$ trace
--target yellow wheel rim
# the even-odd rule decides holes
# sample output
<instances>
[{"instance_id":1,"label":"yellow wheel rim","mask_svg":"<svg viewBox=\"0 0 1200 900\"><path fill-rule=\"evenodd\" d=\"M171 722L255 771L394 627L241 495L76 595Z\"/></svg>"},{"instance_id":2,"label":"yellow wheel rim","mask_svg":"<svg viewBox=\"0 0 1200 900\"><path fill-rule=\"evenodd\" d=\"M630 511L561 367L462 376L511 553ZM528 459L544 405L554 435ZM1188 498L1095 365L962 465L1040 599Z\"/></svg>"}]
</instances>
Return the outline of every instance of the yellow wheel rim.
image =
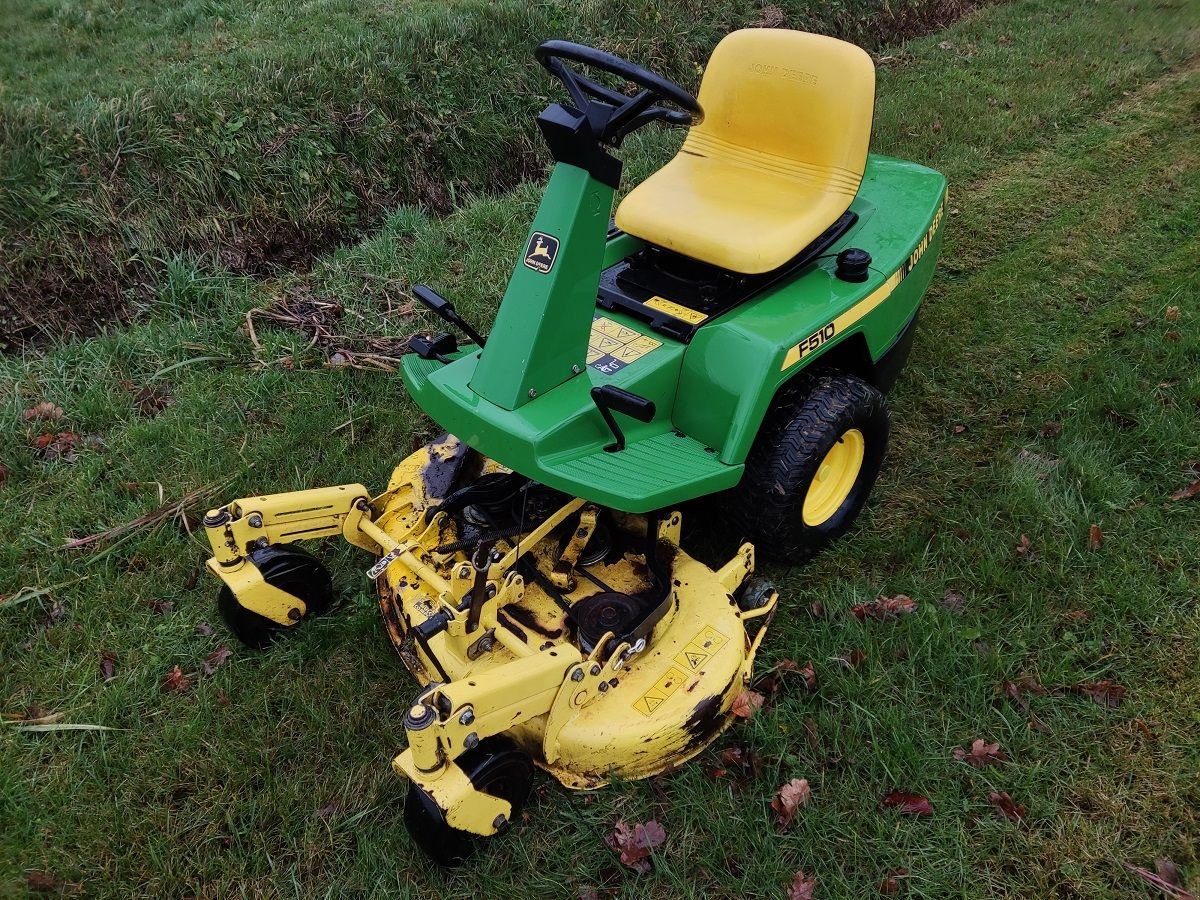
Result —
<instances>
[{"instance_id":1,"label":"yellow wheel rim","mask_svg":"<svg viewBox=\"0 0 1200 900\"><path fill-rule=\"evenodd\" d=\"M809 527L819 526L832 517L842 505L850 494L861 470L865 452L865 440L859 429L849 429L839 438L821 462L804 498L802 513L804 523Z\"/></svg>"}]
</instances>

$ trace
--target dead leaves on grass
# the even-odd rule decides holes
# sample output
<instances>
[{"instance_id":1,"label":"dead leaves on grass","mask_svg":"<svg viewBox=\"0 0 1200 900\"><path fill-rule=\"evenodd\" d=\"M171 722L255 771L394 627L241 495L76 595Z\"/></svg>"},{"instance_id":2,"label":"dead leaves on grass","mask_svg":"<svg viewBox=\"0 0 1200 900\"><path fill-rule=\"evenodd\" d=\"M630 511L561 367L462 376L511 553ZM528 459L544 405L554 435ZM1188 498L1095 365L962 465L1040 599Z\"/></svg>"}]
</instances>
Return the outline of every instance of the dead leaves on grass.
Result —
<instances>
[{"instance_id":1,"label":"dead leaves on grass","mask_svg":"<svg viewBox=\"0 0 1200 900\"><path fill-rule=\"evenodd\" d=\"M100 658L99 669L101 680L105 683L112 681L116 676L116 664L117 658L115 654L110 651L103 651Z\"/></svg>"},{"instance_id":2,"label":"dead leaves on grass","mask_svg":"<svg viewBox=\"0 0 1200 900\"><path fill-rule=\"evenodd\" d=\"M781 831L785 831L790 828L798 811L809 804L811 800L811 789L806 779L792 779L778 790L770 805L775 812L777 828Z\"/></svg>"},{"instance_id":3,"label":"dead leaves on grass","mask_svg":"<svg viewBox=\"0 0 1200 900\"><path fill-rule=\"evenodd\" d=\"M880 597L874 601L855 604L850 610L851 614L860 621L864 621L869 618L879 621L884 621L914 612L917 607L916 601L907 595L899 594L892 597Z\"/></svg>"},{"instance_id":4,"label":"dead leaves on grass","mask_svg":"<svg viewBox=\"0 0 1200 900\"><path fill-rule=\"evenodd\" d=\"M229 658L233 656L233 652L229 647L222 645L207 655L201 666L201 672L206 677L211 677Z\"/></svg>"},{"instance_id":5,"label":"dead leaves on grass","mask_svg":"<svg viewBox=\"0 0 1200 900\"><path fill-rule=\"evenodd\" d=\"M126 378L120 382L121 387L132 396L136 407L140 415L149 418L153 418L170 406L174 401L173 395L169 389L148 384L140 386Z\"/></svg>"},{"instance_id":6,"label":"dead leaves on grass","mask_svg":"<svg viewBox=\"0 0 1200 900\"><path fill-rule=\"evenodd\" d=\"M186 694L199 677L212 677L221 666L234 655L232 650L227 646L223 645L209 653L201 663L199 671L190 673L184 672L181 666L177 664L165 675L160 683L160 692L168 694Z\"/></svg>"},{"instance_id":7,"label":"dead leaves on grass","mask_svg":"<svg viewBox=\"0 0 1200 900\"><path fill-rule=\"evenodd\" d=\"M794 875L793 879L787 890L787 900L814 900L818 881L815 875L810 875L799 869Z\"/></svg>"},{"instance_id":8,"label":"dead leaves on grass","mask_svg":"<svg viewBox=\"0 0 1200 900\"><path fill-rule=\"evenodd\" d=\"M1124 687L1110 680L1106 679L1094 682L1079 683L1071 687L1073 691L1087 697L1100 705L1110 707L1116 707L1120 705L1127 691Z\"/></svg>"},{"instance_id":9,"label":"dead leaves on grass","mask_svg":"<svg viewBox=\"0 0 1200 900\"><path fill-rule=\"evenodd\" d=\"M1014 681L1003 681L999 689L1024 711L1029 712L1028 695L1051 696L1060 696L1068 692L1075 693L1088 698L1100 705L1108 707L1117 707L1122 703L1127 693L1126 688L1110 679L1078 683L1069 686L1048 689L1031 676L1022 674ZM1072 618L1079 618L1069 613Z\"/></svg>"},{"instance_id":10,"label":"dead leaves on grass","mask_svg":"<svg viewBox=\"0 0 1200 900\"><path fill-rule=\"evenodd\" d=\"M25 422L36 421L58 421L64 416L64 410L60 407L48 401L42 401L23 411L22 416Z\"/></svg>"},{"instance_id":11,"label":"dead leaves on grass","mask_svg":"<svg viewBox=\"0 0 1200 900\"><path fill-rule=\"evenodd\" d=\"M1007 792L993 792L988 793L988 801L998 813L1009 820L1016 823L1023 823L1028 815L1025 805L1015 802Z\"/></svg>"},{"instance_id":12,"label":"dead leaves on grass","mask_svg":"<svg viewBox=\"0 0 1200 900\"><path fill-rule=\"evenodd\" d=\"M892 790L881 799L881 806L886 809L895 809L902 814L918 817L933 817L934 811L931 801L923 795L899 790Z\"/></svg>"},{"instance_id":13,"label":"dead leaves on grass","mask_svg":"<svg viewBox=\"0 0 1200 900\"><path fill-rule=\"evenodd\" d=\"M193 679L182 671L181 667L177 663L166 675L160 683L160 689L161 693L181 694L185 693L190 689Z\"/></svg>"},{"instance_id":14,"label":"dead leaves on grass","mask_svg":"<svg viewBox=\"0 0 1200 900\"><path fill-rule=\"evenodd\" d=\"M954 759L968 764L977 768L999 764L1008 760L1007 754L1002 751L998 743L988 743L981 739L974 739L969 750L955 748L952 753Z\"/></svg>"},{"instance_id":15,"label":"dead leaves on grass","mask_svg":"<svg viewBox=\"0 0 1200 900\"><path fill-rule=\"evenodd\" d=\"M744 720L749 720L763 705L765 699L763 694L750 690L743 690L735 699L731 708L732 714Z\"/></svg>"},{"instance_id":16,"label":"dead leaves on grass","mask_svg":"<svg viewBox=\"0 0 1200 900\"><path fill-rule=\"evenodd\" d=\"M651 858L653 851L663 846L667 838L666 832L662 825L654 820L631 825L623 820L618 820L613 831L605 838L609 848L617 852L622 863L640 874L648 874L652 869Z\"/></svg>"},{"instance_id":17,"label":"dead leaves on grass","mask_svg":"<svg viewBox=\"0 0 1200 900\"><path fill-rule=\"evenodd\" d=\"M1200 480L1196 480L1185 487L1177 491L1170 496L1170 500L1174 501L1191 500L1200 497Z\"/></svg>"}]
</instances>

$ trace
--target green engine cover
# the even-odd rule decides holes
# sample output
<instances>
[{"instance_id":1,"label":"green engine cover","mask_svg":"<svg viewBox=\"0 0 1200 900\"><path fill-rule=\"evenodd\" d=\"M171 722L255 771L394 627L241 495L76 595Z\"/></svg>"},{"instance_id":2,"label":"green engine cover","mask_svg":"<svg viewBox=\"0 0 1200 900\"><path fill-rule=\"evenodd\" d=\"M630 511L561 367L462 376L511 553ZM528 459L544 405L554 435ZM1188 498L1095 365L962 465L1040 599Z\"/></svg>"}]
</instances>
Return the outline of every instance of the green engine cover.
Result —
<instances>
[{"instance_id":1,"label":"green engine cover","mask_svg":"<svg viewBox=\"0 0 1200 900\"><path fill-rule=\"evenodd\" d=\"M946 180L941 174L913 163L872 155L852 206L859 219L820 260L700 326L688 344L678 341L623 313L595 309L600 271L640 248L640 241L623 234L605 239L613 192L580 169L558 163L485 350L465 353L446 365L408 355L402 374L413 396L437 423L488 456L537 481L599 504L632 513L652 511L734 486L773 397L784 384L821 359L854 360L857 375L881 381L883 360L913 323L936 266L944 219ZM613 438L590 394L592 387L610 383L654 402L655 416L646 423L616 414L627 441L624 451L607 452ZM846 282L835 276L835 253L847 247L865 248L873 257L867 281Z\"/></svg>"}]
</instances>

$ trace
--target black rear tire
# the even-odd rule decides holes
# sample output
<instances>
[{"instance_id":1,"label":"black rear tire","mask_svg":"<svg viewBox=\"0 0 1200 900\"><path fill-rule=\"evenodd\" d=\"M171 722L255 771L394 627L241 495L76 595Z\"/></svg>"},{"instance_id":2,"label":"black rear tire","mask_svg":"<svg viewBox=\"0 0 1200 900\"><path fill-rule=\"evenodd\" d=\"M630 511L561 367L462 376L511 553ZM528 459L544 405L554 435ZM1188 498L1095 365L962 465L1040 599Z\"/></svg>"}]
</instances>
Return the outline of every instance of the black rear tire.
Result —
<instances>
[{"instance_id":1,"label":"black rear tire","mask_svg":"<svg viewBox=\"0 0 1200 900\"><path fill-rule=\"evenodd\" d=\"M269 545L251 552L248 558L259 570L268 584L303 600L306 607L305 618L326 613L331 606L333 599L332 580L324 565L310 553L293 545ZM293 630L296 626L285 626L240 605L228 586L222 585L217 600L219 613L236 638L244 645L252 649L265 649L277 639Z\"/></svg>"},{"instance_id":2,"label":"black rear tire","mask_svg":"<svg viewBox=\"0 0 1200 900\"><path fill-rule=\"evenodd\" d=\"M890 424L886 400L880 391L857 377L832 371L810 375L780 404L771 410L748 456L742 482L730 492L728 508L734 523L761 554L780 562L798 565L821 551L851 527L870 494L885 458ZM862 457L852 485L839 504L813 525L805 519L805 501L821 467L835 445L847 440L860 444Z\"/></svg>"},{"instance_id":3,"label":"black rear tire","mask_svg":"<svg viewBox=\"0 0 1200 900\"><path fill-rule=\"evenodd\" d=\"M520 815L532 787L534 767L529 755L518 748L511 739L501 736L485 738L476 748L460 755L456 761L477 790L508 801L513 808L508 820L498 833L505 833ZM404 806L404 824L414 843L438 865L449 868L459 866L472 856L479 844L479 836L453 827L447 823L444 814L427 792L415 783L410 783Z\"/></svg>"}]
</instances>

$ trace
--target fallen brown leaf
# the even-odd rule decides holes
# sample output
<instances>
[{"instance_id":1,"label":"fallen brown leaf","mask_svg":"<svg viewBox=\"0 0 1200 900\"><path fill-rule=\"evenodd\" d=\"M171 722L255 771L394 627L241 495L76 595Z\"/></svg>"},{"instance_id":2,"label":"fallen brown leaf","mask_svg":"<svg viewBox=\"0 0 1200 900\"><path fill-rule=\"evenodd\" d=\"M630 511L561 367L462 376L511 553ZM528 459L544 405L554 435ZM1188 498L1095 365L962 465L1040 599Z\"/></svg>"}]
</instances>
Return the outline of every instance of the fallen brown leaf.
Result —
<instances>
[{"instance_id":1,"label":"fallen brown leaf","mask_svg":"<svg viewBox=\"0 0 1200 900\"><path fill-rule=\"evenodd\" d=\"M1026 817L1027 813L1025 805L1016 803L1007 792L989 792L988 797L988 802L1001 814L1011 821L1021 823Z\"/></svg>"},{"instance_id":2,"label":"fallen brown leaf","mask_svg":"<svg viewBox=\"0 0 1200 900\"><path fill-rule=\"evenodd\" d=\"M806 779L793 779L780 788L770 804L776 815L776 824L780 831L787 831L791 826L795 816L799 809L808 805L811 799L811 789Z\"/></svg>"},{"instance_id":3,"label":"fallen brown leaf","mask_svg":"<svg viewBox=\"0 0 1200 900\"><path fill-rule=\"evenodd\" d=\"M182 671L180 665L175 665L171 671L165 676L160 684L160 691L164 693L186 693L190 688L192 683L192 679Z\"/></svg>"},{"instance_id":4,"label":"fallen brown leaf","mask_svg":"<svg viewBox=\"0 0 1200 900\"><path fill-rule=\"evenodd\" d=\"M947 589L940 603L943 608L955 613L960 613L964 607L965 601L964 595L959 591L952 589Z\"/></svg>"},{"instance_id":5,"label":"fallen brown leaf","mask_svg":"<svg viewBox=\"0 0 1200 900\"><path fill-rule=\"evenodd\" d=\"M56 461L73 462L77 457L77 446L80 441L80 436L74 431L62 431L55 433L50 433L39 435L33 440L32 444L39 457L47 461Z\"/></svg>"},{"instance_id":6,"label":"fallen brown leaf","mask_svg":"<svg viewBox=\"0 0 1200 900\"><path fill-rule=\"evenodd\" d=\"M762 707L764 700L764 696L756 691L748 690L740 693L734 701L730 712L737 717L748 720L753 716L756 711Z\"/></svg>"},{"instance_id":7,"label":"fallen brown leaf","mask_svg":"<svg viewBox=\"0 0 1200 900\"><path fill-rule=\"evenodd\" d=\"M908 876L908 870L902 867L892 871L881 881L879 888L879 893L884 896L893 896L899 893L900 889L900 881Z\"/></svg>"},{"instance_id":8,"label":"fallen brown leaf","mask_svg":"<svg viewBox=\"0 0 1200 900\"><path fill-rule=\"evenodd\" d=\"M339 805L335 802L331 801L316 810L315 817L323 822L327 822L331 818L339 811Z\"/></svg>"},{"instance_id":9,"label":"fallen brown leaf","mask_svg":"<svg viewBox=\"0 0 1200 900\"><path fill-rule=\"evenodd\" d=\"M1022 533L1016 546L1015 551L1016 557L1020 560L1029 560L1032 556L1032 543L1030 539L1026 534Z\"/></svg>"},{"instance_id":10,"label":"fallen brown leaf","mask_svg":"<svg viewBox=\"0 0 1200 900\"><path fill-rule=\"evenodd\" d=\"M1200 495L1200 480L1196 480L1187 486L1172 494L1169 499L1176 501L1193 499Z\"/></svg>"},{"instance_id":11,"label":"fallen brown leaf","mask_svg":"<svg viewBox=\"0 0 1200 900\"><path fill-rule=\"evenodd\" d=\"M933 815L934 811L930 800L925 796L905 791L893 790L882 798L881 805L885 808L896 808L900 813L920 817L928 817Z\"/></svg>"},{"instance_id":12,"label":"fallen brown leaf","mask_svg":"<svg viewBox=\"0 0 1200 900\"><path fill-rule=\"evenodd\" d=\"M102 652L99 666L100 676L105 683L112 681L115 677L115 673L116 655L110 651Z\"/></svg>"},{"instance_id":13,"label":"fallen brown leaf","mask_svg":"<svg viewBox=\"0 0 1200 900\"><path fill-rule=\"evenodd\" d=\"M974 739L969 750L958 748L953 749L953 756L955 760L966 763L978 768L1007 761L1008 757L1000 748L998 743L987 743L981 739Z\"/></svg>"},{"instance_id":14,"label":"fallen brown leaf","mask_svg":"<svg viewBox=\"0 0 1200 900\"><path fill-rule=\"evenodd\" d=\"M123 380L120 385L132 395L140 414L147 417L155 417L173 403L174 399L169 389L148 385L137 386L133 381Z\"/></svg>"},{"instance_id":15,"label":"fallen brown leaf","mask_svg":"<svg viewBox=\"0 0 1200 900\"><path fill-rule=\"evenodd\" d=\"M1089 549L1095 551L1101 548L1103 541L1103 535L1100 526L1096 524L1091 524L1089 531Z\"/></svg>"},{"instance_id":16,"label":"fallen brown leaf","mask_svg":"<svg viewBox=\"0 0 1200 900\"><path fill-rule=\"evenodd\" d=\"M652 870L651 853L666 842L666 832L661 824L653 820L631 826L623 820L618 820L613 831L606 838L606 842L610 849L618 852L622 863L640 874L646 874Z\"/></svg>"},{"instance_id":17,"label":"fallen brown leaf","mask_svg":"<svg viewBox=\"0 0 1200 900\"><path fill-rule=\"evenodd\" d=\"M58 877L51 873L38 870L27 873L26 884L29 891L37 893L58 893L63 884Z\"/></svg>"},{"instance_id":18,"label":"fallen brown leaf","mask_svg":"<svg viewBox=\"0 0 1200 900\"><path fill-rule=\"evenodd\" d=\"M22 415L25 421L57 421L63 417L64 413L62 408L48 401L44 401L38 403L24 411Z\"/></svg>"},{"instance_id":19,"label":"fallen brown leaf","mask_svg":"<svg viewBox=\"0 0 1200 900\"><path fill-rule=\"evenodd\" d=\"M1167 321L1174 322L1178 320L1180 316L1180 307L1173 305L1172 306L1168 306L1165 312L1165 318Z\"/></svg>"},{"instance_id":20,"label":"fallen brown leaf","mask_svg":"<svg viewBox=\"0 0 1200 900\"><path fill-rule=\"evenodd\" d=\"M1054 438L1061 434L1063 427L1061 423L1055 421L1051 421L1044 424L1039 430L1039 436L1046 439Z\"/></svg>"},{"instance_id":21,"label":"fallen brown leaf","mask_svg":"<svg viewBox=\"0 0 1200 900\"><path fill-rule=\"evenodd\" d=\"M811 876L799 869L795 874L786 894L787 900L814 900L817 883L817 876Z\"/></svg>"},{"instance_id":22,"label":"fallen brown leaf","mask_svg":"<svg viewBox=\"0 0 1200 900\"><path fill-rule=\"evenodd\" d=\"M174 602L172 601L159 599L150 601L149 606L152 612L159 615L165 615L171 613L174 609Z\"/></svg>"},{"instance_id":23,"label":"fallen brown leaf","mask_svg":"<svg viewBox=\"0 0 1200 900\"><path fill-rule=\"evenodd\" d=\"M1181 876L1178 868L1174 862L1168 857L1157 857L1155 860L1155 872L1157 876L1171 885L1177 887L1181 885Z\"/></svg>"},{"instance_id":24,"label":"fallen brown leaf","mask_svg":"<svg viewBox=\"0 0 1200 900\"><path fill-rule=\"evenodd\" d=\"M850 611L860 622L870 618L880 621L894 618L914 612L916 608L916 602L907 595L900 594L893 597L881 597L871 602L855 604Z\"/></svg>"},{"instance_id":25,"label":"fallen brown leaf","mask_svg":"<svg viewBox=\"0 0 1200 900\"><path fill-rule=\"evenodd\" d=\"M1071 690L1088 697L1098 704L1111 707L1115 707L1120 705L1126 693L1126 689L1113 681L1107 679L1094 682L1075 684Z\"/></svg>"},{"instance_id":26,"label":"fallen brown leaf","mask_svg":"<svg viewBox=\"0 0 1200 900\"><path fill-rule=\"evenodd\" d=\"M859 648L855 648L842 655L833 659L844 669L848 670L857 669L867 658L866 652Z\"/></svg>"},{"instance_id":27,"label":"fallen brown leaf","mask_svg":"<svg viewBox=\"0 0 1200 900\"><path fill-rule=\"evenodd\" d=\"M194 629L195 634L202 637L208 637L214 635L214 630L212 626L206 622L198 622Z\"/></svg>"},{"instance_id":28,"label":"fallen brown leaf","mask_svg":"<svg viewBox=\"0 0 1200 900\"><path fill-rule=\"evenodd\" d=\"M746 744L724 748L720 757L721 765L707 770L710 777L718 778L731 774L739 787L747 784L752 780L758 777L760 773L760 766L757 753Z\"/></svg>"},{"instance_id":29,"label":"fallen brown leaf","mask_svg":"<svg viewBox=\"0 0 1200 900\"><path fill-rule=\"evenodd\" d=\"M1001 688L1006 695L1025 711L1029 710L1029 703L1025 698L1025 694L1044 695L1048 692L1036 679L1028 675L1021 675L1014 681L1005 681L1001 683Z\"/></svg>"},{"instance_id":30,"label":"fallen brown leaf","mask_svg":"<svg viewBox=\"0 0 1200 900\"><path fill-rule=\"evenodd\" d=\"M201 666L201 671L205 677L211 677L223 663L233 655L232 650L226 646L222 645L207 655Z\"/></svg>"}]
</instances>

